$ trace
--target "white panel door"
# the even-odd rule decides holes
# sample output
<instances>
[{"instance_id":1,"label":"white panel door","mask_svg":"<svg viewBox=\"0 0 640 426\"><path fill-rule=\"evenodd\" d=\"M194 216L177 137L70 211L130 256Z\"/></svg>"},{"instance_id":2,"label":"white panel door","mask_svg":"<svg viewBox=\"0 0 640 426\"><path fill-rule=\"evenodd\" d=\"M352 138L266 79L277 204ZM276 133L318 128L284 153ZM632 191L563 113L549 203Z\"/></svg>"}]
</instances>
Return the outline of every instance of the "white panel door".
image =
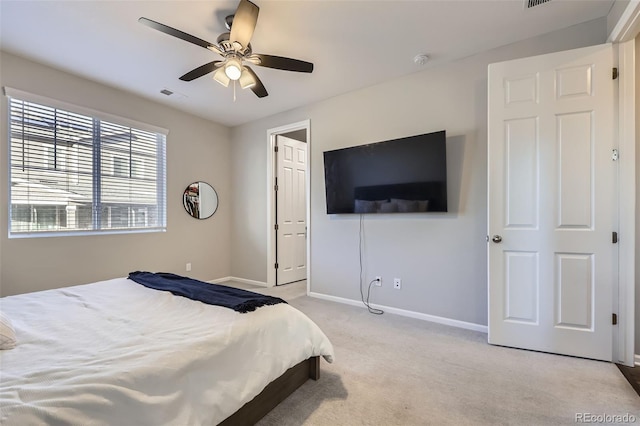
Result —
<instances>
[{"instance_id":1,"label":"white panel door","mask_svg":"<svg viewBox=\"0 0 640 426\"><path fill-rule=\"evenodd\" d=\"M611 361L612 357L612 337L613 287L616 279L617 245L612 243L612 232L616 230L616 182L617 164L612 158L614 143L614 88L616 84L612 77L612 45L601 45L489 65L488 199L489 343L493 344Z\"/></svg>"},{"instance_id":2,"label":"white panel door","mask_svg":"<svg viewBox=\"0 0 640 426\"><path fill-rule=\"evenodd\" d=\"M306 279L306 198L307 144L303 142L278 135L276 139L277 151L276 159L277 167L277 231L276 250L278 267L276 272L278 285Z\"/></svg>"}]
</instances>

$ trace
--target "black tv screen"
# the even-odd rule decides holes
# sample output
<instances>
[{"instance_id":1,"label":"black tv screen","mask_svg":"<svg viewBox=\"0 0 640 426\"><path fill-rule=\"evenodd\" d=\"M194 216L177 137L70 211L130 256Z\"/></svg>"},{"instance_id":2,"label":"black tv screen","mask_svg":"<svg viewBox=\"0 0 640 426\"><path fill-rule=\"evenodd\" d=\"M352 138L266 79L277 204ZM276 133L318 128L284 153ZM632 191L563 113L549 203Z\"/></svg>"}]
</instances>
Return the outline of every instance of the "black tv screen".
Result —
<instances>
[{"instance_id":1,"label":"black tv screen","mask_svg":"<svg viewBox=\"0 0 640 426\"><path fill-rule=\"evenodd\" d=\"M446 134L445 130L431 133L324 152L324 164L327 213L331 214L447 212Z\"/></svg>"}]
</instances>

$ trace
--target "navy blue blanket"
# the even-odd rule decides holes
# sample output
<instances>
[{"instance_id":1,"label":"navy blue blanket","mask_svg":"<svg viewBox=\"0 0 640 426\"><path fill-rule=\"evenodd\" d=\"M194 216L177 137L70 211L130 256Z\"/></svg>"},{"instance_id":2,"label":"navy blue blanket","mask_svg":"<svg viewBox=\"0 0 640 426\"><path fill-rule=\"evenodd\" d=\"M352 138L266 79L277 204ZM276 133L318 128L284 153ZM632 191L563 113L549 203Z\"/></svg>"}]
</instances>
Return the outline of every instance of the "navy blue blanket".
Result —
<instances>
[{"instance_id":1,"label":"navy blue blanket","mask_svg":"<svg viewBox=\"0 0 640 426\"><path fill-rule=\"evenodd\" d=\"M170 292L175 295L182 296L208 304L226 307L241 313L251 312L257 308L266 305L272 305L286 302L279 298L264 295L240 289L205 282L169 273L156 273L138 271L130 273L128 278L149 288Z\"/></svg>"}]
</instances>

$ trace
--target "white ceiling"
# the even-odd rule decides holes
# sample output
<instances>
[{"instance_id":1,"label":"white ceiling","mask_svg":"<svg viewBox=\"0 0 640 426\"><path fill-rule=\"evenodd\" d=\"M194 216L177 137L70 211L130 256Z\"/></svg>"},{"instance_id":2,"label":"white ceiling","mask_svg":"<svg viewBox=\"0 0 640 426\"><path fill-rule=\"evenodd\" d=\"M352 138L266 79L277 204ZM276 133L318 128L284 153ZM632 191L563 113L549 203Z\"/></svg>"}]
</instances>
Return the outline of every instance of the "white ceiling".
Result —
<instances>
[{"instance_id":1,"label":"white ceiling","mask_svg":"<svg viewBox=\"0 0 640 426\"><path fill-rule=\"evenodd\" d=\"M234 126L438 65L469 55L607 15L615 0L554 0L528 10L523 7L523 0L358 1L296 0L253 0L261 9L252 42L254 52L290 57L313 62L316 66L312 75L254 67L269 93L268 97L259 100L250 90L238 90L237 101L233 102L233 89L220 86L208 76L189 82L180 81L178 77L203 64L219 58L215 53L139 24L136 20L143 16L212 42L225 30L224 17L235 10L238 1L169 1L62 1L0 0L0 49L115 87L123 89L229 126ZM412 60L417 53L427 53L432 59L420 68ZM168 97L159 93L164 87L182 95Z\"/></svg>"}]
</instances>

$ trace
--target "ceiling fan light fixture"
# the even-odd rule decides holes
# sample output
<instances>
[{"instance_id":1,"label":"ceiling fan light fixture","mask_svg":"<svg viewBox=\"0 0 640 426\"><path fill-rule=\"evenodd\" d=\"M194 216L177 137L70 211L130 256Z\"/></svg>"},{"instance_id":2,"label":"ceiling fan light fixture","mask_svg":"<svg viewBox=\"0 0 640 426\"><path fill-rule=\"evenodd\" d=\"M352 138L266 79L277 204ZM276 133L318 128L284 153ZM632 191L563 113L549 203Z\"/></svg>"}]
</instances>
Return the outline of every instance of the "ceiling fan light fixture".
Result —
<instances>
[{"instance_id":1,"label":"ceiling fan light fixture","mask_svg":"<svg viewBox=\"0 0 640 426\"><path fill-rule=\"evenodd\" d=\"M224 67L224 72L230 80L237 80L241 77L242 71L242 67L241 63L239 59L234 57L227 60L227 61Z\"/></svg>"},{"instance_id":2,"label":"ceiling fan light fixture","mask_svg":"<svg viewBox=\"0 0 640 426\"><path fill-rule=\"evenodd\" d=\"M243 89L250 88L256 85L256 81L252 74L245 68L243 67L241 75L239 79L240 84L242 88Z\"/></svg>"},{"instance_id":3,"label":"ceiling fan light fixture","mask_svg":"<svg viewBox=\"0 0 640 426\"><path fill-rule=\"evenodd\" d=\"M225 69L223 68L218 68L213 75L213 79L225 87L228 87L231 80L230 79L226 74Z\"/></svg>"}]
</instances>

